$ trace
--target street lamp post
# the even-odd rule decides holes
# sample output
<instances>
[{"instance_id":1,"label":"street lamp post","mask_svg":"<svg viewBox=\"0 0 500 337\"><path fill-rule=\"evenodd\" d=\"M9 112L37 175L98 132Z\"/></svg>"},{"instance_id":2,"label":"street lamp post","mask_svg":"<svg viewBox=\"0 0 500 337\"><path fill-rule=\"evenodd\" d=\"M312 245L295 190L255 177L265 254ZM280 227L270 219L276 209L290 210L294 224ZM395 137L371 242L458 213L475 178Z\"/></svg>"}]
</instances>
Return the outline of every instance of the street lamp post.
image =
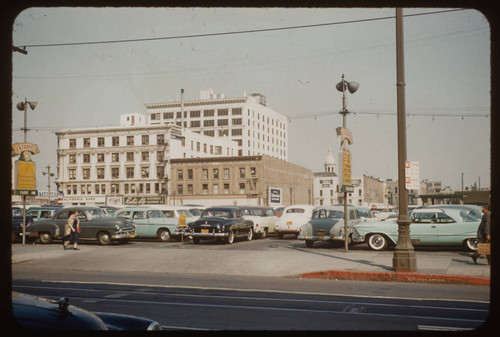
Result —
<instances>
[{"instance_id":1,"label":"street lamp post","mask_svg":"<svg viewBox=\"0 0 500 337\"><path fill-rule=\"evenodd\" d=\"M398 173L399 205L398 232L398 242L395 248L393 259L393 270L397 272L400 271L412 272L416 271L416 259L414 249L410 239L410 220L408 214L408 192L405 185L406 181L405 165L406 159L406 139L405 94L404 63L402 8L396 8L396 34L397 68L397 109L398 131Z\"/></svg>"},{"instance_id":2,"label":"street lamp post","mask_svg":"<svg viewBox=\"0 0 500 337\"><path fill-rule=\"evenodd\" d=\"M27 116L28 106L33 110L34 110L38 103L36 102L30 102L25 98L25 102L19 102L17 105L17 109L21 111L24 111L24 129L23 127L24 135L24 143L27 143ZM26 230L25 232L26 218L26 195L23 195L23 223L22 230L23 228L22 239L22 243L24 246L25 242L25 236Z\"/></svg>"},{"instance_id":3,"label":"street lamp post","mask_svg":"<svg viewBox=\"0 0 500 337\"><path fill-rule=\"evenodd\" d=\"M49 164L47 167L47 172L42 172L43 175L47 175L48 177L48 199L47 197L49 206L51 203L50 196L51 190L50 183L50 179L51 175L53 178L54 174L55 173L51 173L50 170L51 166Z\"/></svg>"},{"instance_id":4,"label":"street lamp post","mask_svg":"<svg viewBox=\"0 0 500 337\"><path fill-rule=\"evenodd\" d=\"M359 84L356 82L347 82L344 78L344 74L342 74L342 81L337 84L336 87L338 91L342 92L342 109L339 113L343 115L343 124L342 128L337 128L337 134L341 136L341 140L342 160L340 164L342 167L342 190L344 194L344 231L345 251L348 252L349 237L348 230L347 194L350 190L352 193L351 174L351 162L350 153L347 146L352 143L352 136L346 127L346 115L350 113L346 107L346 97L345 93L346 89L352 94L359 88Z\"/></svg>"}]
</instances>

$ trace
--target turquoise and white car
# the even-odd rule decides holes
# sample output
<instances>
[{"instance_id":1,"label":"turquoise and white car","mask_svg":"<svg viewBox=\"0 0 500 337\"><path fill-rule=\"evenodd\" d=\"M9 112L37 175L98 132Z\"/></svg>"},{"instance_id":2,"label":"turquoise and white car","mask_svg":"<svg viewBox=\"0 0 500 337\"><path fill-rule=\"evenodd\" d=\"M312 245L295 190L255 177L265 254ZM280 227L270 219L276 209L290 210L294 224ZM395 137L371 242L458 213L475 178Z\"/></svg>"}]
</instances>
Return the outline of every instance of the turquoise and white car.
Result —
<instances>
[{"instance_id":1,"label":"turquoise and white car","mask_svg":"<svg viewBox=\"0 0 500 337\"><path fill-rule=\"evenodd\" d=\"M447 207L444 205L440 207L426 207L413 210L410 216L410 238L413 245L432 246L464 246L471 250L477 250L477 231L481 218L480 213L476 212L470 208L466 207ZM396 221L378 221L374 222L362 222L354 226L352 237L353 242L366 242L369 248L376 251L380 251L384 250L389 246L395 246L398 241L398 225Z\"/></svg>"},{"instance_id":2,"label":"turquoise and white car","mask_svg":"<svg viewBox=\"0 0 500 337\"><path fill-rule=\"evenodd\" d=\"M127 207L117 211L112 215L115 217L128 219L136 224L135 233L135 238L151 238L158 239L165 242L170 241L178 223L178 219L174 218L169 218L164 215L161 210L148 207Z\"/></svg>"}]
</instances>

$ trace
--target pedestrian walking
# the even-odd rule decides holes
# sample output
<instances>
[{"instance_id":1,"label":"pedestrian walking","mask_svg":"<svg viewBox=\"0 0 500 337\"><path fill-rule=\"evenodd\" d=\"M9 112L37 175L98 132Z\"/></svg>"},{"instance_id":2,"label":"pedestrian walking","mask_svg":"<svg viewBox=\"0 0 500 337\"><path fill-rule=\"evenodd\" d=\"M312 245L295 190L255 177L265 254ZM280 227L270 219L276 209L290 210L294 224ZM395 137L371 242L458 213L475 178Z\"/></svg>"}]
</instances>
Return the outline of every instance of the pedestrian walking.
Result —
<instances>
[{"instance_id":1,"label":"pedestrian walking","mask_svg":"<svg viewBox=\"0 0 500 337\"><path fill-rule=\"evenodd\" d=\"M78 214L78 210L74 210L70 215L65 225L64 231L63 244L63 248L66 250L71 242L74 244L73 250L79 250L78 245L80 228L79 223Z\"/></svg>"},{"instance_id":2,"label":"pedestrian walking","mask_svg":"<svg viewBox=\"0 0 500 337\"><path fill-rule=\"evenodd\" d=\"M490 242L491 237L490 236L490 208L489 204L487 204L483 206L483 215L480 223L478 229L477 235L478 239L478 243L485 243ZM480 256L480 255L476 250L471 256L471 257L475 264L477 264L477 260Z\"/></svg>"}]
</instances>

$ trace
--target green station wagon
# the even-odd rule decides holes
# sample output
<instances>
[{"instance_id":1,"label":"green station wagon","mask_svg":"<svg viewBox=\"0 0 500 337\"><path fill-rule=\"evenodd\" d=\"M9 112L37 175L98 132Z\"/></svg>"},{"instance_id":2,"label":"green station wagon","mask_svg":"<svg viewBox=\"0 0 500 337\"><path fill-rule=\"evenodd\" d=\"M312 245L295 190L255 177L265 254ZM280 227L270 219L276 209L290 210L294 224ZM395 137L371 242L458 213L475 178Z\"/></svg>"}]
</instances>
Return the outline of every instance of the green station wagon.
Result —
<instances>
[{"instance_id":1,"label":"green station wagon","mask_svg":"<svg viewBox=\"0 0 500 337\"><path fill-rule=\"evenodd\" d=\"M174 218L169 218L164 215L161 210L148 207L129 207L118 210L112 216L119 218L124 218L134 222L136 225L135 234L135 238L151 238L158 239L165 242L170 241L178 223L178 219Z\"/></svg>"}]
</instances>

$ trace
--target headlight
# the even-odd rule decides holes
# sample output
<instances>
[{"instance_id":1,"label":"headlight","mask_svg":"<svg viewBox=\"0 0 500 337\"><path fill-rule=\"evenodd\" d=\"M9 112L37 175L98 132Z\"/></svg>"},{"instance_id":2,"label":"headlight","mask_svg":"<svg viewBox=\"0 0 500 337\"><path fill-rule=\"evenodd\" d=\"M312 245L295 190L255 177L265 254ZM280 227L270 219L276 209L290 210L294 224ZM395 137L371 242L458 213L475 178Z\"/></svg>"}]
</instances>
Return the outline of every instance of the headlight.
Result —
<instances>
[{"instance_id":1,"label":"headlight","mask_svg":"<svg viewBox=\"0 0 500 337\"><path fill-rule=\"evenodd\" d=\"M118 230L120 229L120 226L119 225L115 225L115 229Z\"/></svg>"}]
</instances>

